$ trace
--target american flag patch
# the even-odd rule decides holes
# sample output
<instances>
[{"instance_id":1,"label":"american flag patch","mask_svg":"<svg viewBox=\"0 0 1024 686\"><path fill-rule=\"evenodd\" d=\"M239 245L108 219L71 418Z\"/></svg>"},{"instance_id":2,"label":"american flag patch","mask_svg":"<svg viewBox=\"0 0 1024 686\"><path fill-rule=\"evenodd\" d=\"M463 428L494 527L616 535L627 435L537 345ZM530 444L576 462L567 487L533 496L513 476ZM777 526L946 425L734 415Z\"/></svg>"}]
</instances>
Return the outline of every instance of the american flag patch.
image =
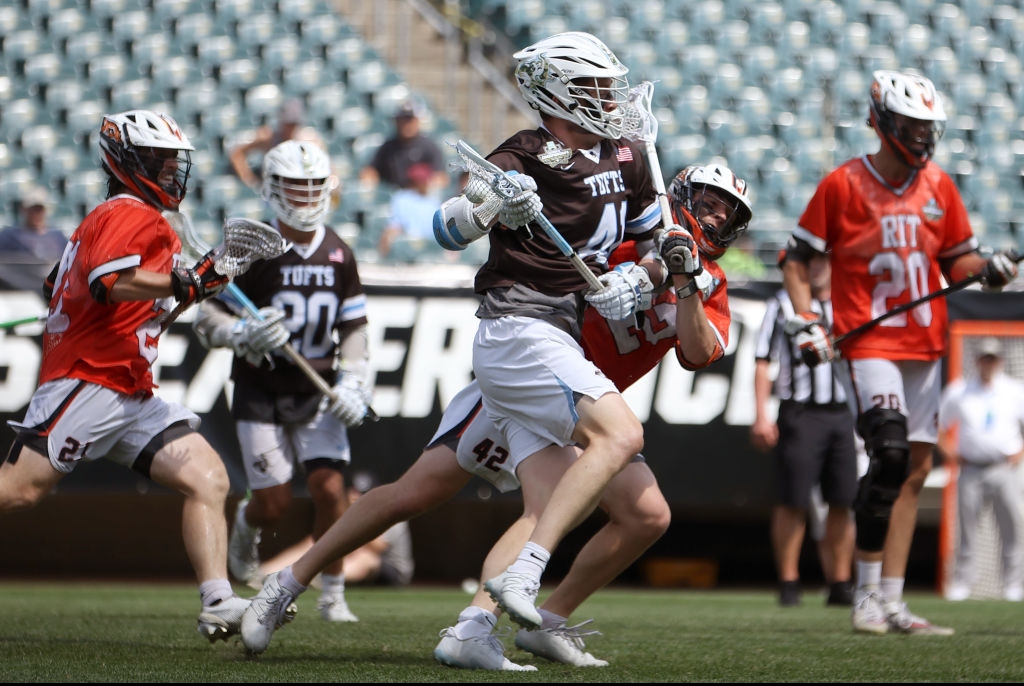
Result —
<instances>
[{"instance_id":1,"label":"american flag patch","mask_svg":"<svg viewBox=\"0 0 1024 686\"><path fill-rule=\"evenodd\" d=\"M619 147L617 150L616 157L617 161L622 162L629 162L633 161L633 157L631 149L628 147Z\"/></svg>"},{"instance_id":2,"label":"american flag patch","mask_svg":"<svg viewBox=\"0 0 1024 686\"><path fill-rule=\"evenodd\" d=\"M343 251L339 248L334 250L329 253L328 258L329 262L344 263L344 255Z\"/></svg>"}]
</instances>

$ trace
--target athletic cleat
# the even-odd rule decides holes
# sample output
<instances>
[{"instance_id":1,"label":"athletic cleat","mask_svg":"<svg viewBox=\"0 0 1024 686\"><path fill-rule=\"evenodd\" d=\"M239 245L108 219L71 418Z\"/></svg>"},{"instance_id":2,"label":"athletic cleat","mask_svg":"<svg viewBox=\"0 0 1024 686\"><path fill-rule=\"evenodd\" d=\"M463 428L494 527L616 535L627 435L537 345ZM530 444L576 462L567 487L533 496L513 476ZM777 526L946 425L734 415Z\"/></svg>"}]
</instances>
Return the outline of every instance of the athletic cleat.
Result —
<instances>
[{"instance_id":1,"label":"athletic cleat","mask_svg":"<svg viewBox=\"0 0 1024 686\"><path fill-rule=\"evenodd\" d=\"M242 617L240 630L243 644L250 653L257 654L264 652L268 646L276 629L293 620L297 612L297 607L294 602L294 596L285 591L278 581L278 572L268 575L262 590L251 599L251 604Z\"/></svg>"},{"instance_id":2,"label":"athletic cleat","mask_svg":"<svg viewBox=\"0 0 1024 686\"><path fill-rule=\"evenodd\" d=\"M342 594L332 595L325 594L320 596L317 605L317 609L324 620L331 622L346 622L353 623L359 621L358 617L353 614L347 605L345 598Z\"/></svg>"},{"instance_id":3,"label":"athletic cleat","mask_svg":"<svg viewBox=\"0 0 1024 686\"><path fill-rule=\"evenodd\" d=\"M956 602L966 600L971 596L971 590L968 585L961 583L952 583L945 593L945 597L947 600Z\"/></svg>"},{"instance_id":4,"label":"athletic cleat","mask_svg":"<svg viewBox=\"0 0 1024 686\"><path fill-rule=\"evenodd\" d=\"M834 582L829 585L829 593L826 600L826 606L835 606L850 607L853 603L853 586L851 582L846 581L844 582Z\"/></svg>"},{"instance_id":5,"label":"athletic cleat","mask_svg":"<svg viewBox=\"0 0 1024 686\"><path fill-rule=\"evenodd\" d=\"M539 592L539 582L526 575L507 571L483 584L485 589L502 610L506 612L513 621L528 629L536 629L540 627L542 619L535 606L535 600Z\"/></svg>"},{"instance_id":6,"label":"athletic cleat","mask_svg":"<svg viewBox=\"0 0 1024 686\"><path fill-rule=\"evenodd\" d=\"M887 603L885 608L890 632L919 635L948 636L955 634L953 628L933 625L925 619L911 613L905 602Z\"/></svg>"},{"instance_id":7,"label":"athletic cleat","mask_svg":"<svg viewBox=\"0 0 1024 686\"><path fill-rule=\"evenodd\" d=\"M527 630L523 629L517 632L514 644L521 649L552 661L579 667L603 667L608 665L607 661L596 658L590 653L585 651L583 636L598 635L602 632L594 630L581 632L580 628L594 620L590 619L573 626L562 625L558 627L549 629Z\"/></svg>"},{"instance_id":8,"label":"athletic cleat","mask_svg":"<svg viewBox=\"0 0 1024 686\"><path fill-rule=\"evenodd\" d=\"M204 606L198 618L197 627L198 632L212 643L218 640L226 640L231 636L239 633L243 615L249 607L251 601L237 596L233 596L210 606Z\"/></svg>"},{"instance_id":9,"label":"athletic cleat","mask_svg":"<svg viewBox=\"0 0 1024 686\"><path fill-rule=\"evenodd\" d=\"M779 605L783 607L793 607L801 605L801 587L799 579L790 581L781 581L779 587Z\"/></svg>"},{"instance_id":10,"label":"athletic cleat","mask_svg":"<svg viewBox=\"0 0 1024 686\"><path fill-rule=\"evenodd\" d=\"M480 669L494 671L537 671L534 665L519 665L505 657L503 645L498 636L489 632L462 639L458 638L454 627L449 627L440 632L441 640L434 651L434 657L440 663L451 667L463 669Z\"/></svg>"},{"instance_id":11,"label":"athletic cleat","mask_svg":"<svg viewBox=\"0 0 1024 686\"><path fill-rule=\"evenodd\" d=\"M249 502L247 498L239 502L233 526L229 536L228 553L228 564L229 570L234 577L240 581L247 584L259 574L259 546L261 529L249 526L244 519L244 513Z\"/></svg>"},{"instance_id":12,"label":"athletic cleat","mask_svg":"<svg viewBox=\"0 0 1024 686\"><path fill-rule=\"evenodd\" d=\"M868 590L856 590L854 596L854 604L851 612L852 624L854 631L861 633L884 634L888 632L890 626L883 608L881 596L876 589Z\"/></svg>"}]
</instances>

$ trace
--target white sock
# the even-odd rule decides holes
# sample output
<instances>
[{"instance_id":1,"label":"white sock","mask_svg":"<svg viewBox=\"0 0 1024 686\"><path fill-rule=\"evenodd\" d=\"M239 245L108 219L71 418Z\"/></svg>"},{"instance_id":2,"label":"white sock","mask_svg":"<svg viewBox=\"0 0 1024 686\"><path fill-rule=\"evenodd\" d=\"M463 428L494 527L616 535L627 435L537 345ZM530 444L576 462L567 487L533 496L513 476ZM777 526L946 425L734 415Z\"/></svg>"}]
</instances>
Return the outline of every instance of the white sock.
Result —
<instances>
[{"instance_id":1,"label":"white sock","mask_svg":"<svg viewBox=\"0 0 1024 686\"><path fill-rule=\"evenodd\" d=\"M524 547L517 559L509 568L508 571L529 576L539 581L550 559L551 554L542 547L532 542L528 542Z\"/></svg>"},{"instance_id":2,"label":"white sock","mask_svg":"<svg viewBox=\"0 0 1024 686\"><path fill-rule=\"evenodd\" d=\"M204 607L215 605L220 602L229 598L234 595L230 582L225 578L206 581L202 583L199 588L201 600Z\"/></svg>"},{"instance_id":3,"label":"white sock","mask_svg":"<svg viewBox=\"0 0 1024 686\"><path fill-rule=\"evenodd\" d=\"M542 618L541 629L552 629L564 626L567 622L567 618L555 614L540 607L538 611Z\"/></svg>"},{"instance_id":4,"label":"white sock","mask_svg":"<svg viewBox=\"0 0 1024 686\"><path fill-rule=\"evenodd\" d=\"M332 575L321 572L321 593L325 596L332 596L343 595L345 588L345 579L344 574Z\"/></svg>"},{"instance_id":5,"label":"white sock","mask_svg":"<svg viewBox=\"0 0 1024 686\"><path fill-rule=\"evenodd\" d=\"M876 588L880 585L882 563L880 561L876 562L856 561L857 575L857 589L860 590L870 587Z\"/></svg>"},{"instance_id":6,"label":"white sock","mask_svg":"<svg viewBox=\"0 0 1024 686\"><path fill-rule=\"evenodd\" d=\"M296 597L309 588L299 583L295 578L293 574L291 565L283 568L278 574L278 581L284 590Z\"/></svg>"},{"instance_id":7,"label":"white sock","mask_svg":"<svg viewBox=\"0 0 1024 686\"><path fill-rule=\"evenodd\" d=\"M460 613L455 628L455 634L457 638L464 639L474 636L490 634L497 622L497 615L485 609L475 606L469 606Z\"/></svg>"},{"instance_id":8,"label":"white sock","mask_svg":"<svg viewBox=\"0 0 1024 686\"><path fill-rule=\"evenodd\" d=\"M898 577L882 577L880 581L880 590L885 601L889 603L897 603L902 601L902 594L904 589L905 579Z\"/></svg>"}]
</instances>

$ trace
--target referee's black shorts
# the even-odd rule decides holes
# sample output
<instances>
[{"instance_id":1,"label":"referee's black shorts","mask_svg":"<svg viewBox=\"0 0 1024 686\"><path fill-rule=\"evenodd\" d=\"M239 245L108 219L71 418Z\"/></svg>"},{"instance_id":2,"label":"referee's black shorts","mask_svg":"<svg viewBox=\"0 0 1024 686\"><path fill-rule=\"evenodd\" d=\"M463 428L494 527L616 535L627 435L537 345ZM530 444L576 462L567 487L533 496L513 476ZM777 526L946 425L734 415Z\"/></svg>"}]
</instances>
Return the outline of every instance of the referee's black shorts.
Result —
<instances>
[{"instance_id":1,"label":"referee's black shorts","mask_svg":"<svg viewBox=\"0 0 1024 686\"><path fill-rule=\"evenodd\" d=\"M812 487L820 482L823 500L832 506L851 507L857 493L857 457L852 413L846 404L813 405L784 400L780 402L778 417L779 438L776 450L778 498L781 505L805 509L809 507Z\"/></svg>"}]
</instances>

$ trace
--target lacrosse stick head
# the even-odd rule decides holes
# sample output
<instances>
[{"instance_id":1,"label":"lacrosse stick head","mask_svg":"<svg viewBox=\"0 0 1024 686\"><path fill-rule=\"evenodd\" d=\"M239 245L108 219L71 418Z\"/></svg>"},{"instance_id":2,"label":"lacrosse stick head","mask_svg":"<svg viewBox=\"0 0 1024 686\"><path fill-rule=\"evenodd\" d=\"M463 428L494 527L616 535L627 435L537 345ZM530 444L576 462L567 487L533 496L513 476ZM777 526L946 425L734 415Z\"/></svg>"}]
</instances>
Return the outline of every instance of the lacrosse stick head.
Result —
<instances>
[{"instance_id":1,"label":"lacrosse stick head","mask_svg":"<svg viewBox=\"0 0 1024 686\"><path fill-rule=\"evenodd\" d=\"M650 81L644 81L630 89L626 104L623 108L623 116L622 137L635 141L642 141L652 143L656 143L658 131L658 121L652 110L654 83Z\"/></svg>"},{"instance_id":2,"label":"lacrosse stick head","mask_svg":"<svg viewBox=\"0 0 1024 686\"><path fill-rule=\"evenodd\" d=\"M709 164L705 165L692 165L684 169L671 180L667 192L675 215L682 216L682 210L695 219L693 237L702 253L713 260L723 255L730 245L745 232L752 217L752 211L746 182L724 165Z\"/></svg>"},{"instance_id":3,"label":"lacrosse stick head","mask_svg":"<svg viewBox=\"0 0 1024 686\"><path fill-rule=\"evenodd\" d=\"M215 260L215 268L218 273L231 278L243 273L257 260L274 258L284 253L290 244L269 224L241 217L232 217L225 220L223 228L224 235L220 253Z\"/></svg>"}]
</instances>

